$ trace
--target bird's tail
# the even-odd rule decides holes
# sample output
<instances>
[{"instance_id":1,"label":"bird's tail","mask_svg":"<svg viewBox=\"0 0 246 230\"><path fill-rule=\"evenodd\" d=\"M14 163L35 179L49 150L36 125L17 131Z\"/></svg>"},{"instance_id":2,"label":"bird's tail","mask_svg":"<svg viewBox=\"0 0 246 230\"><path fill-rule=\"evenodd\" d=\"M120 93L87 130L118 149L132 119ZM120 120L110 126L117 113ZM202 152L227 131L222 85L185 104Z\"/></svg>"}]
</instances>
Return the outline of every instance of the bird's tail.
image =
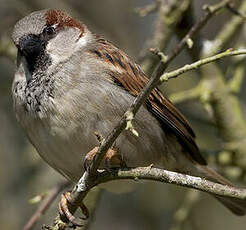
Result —
<instances>
[{"instance_id":1,"label":"bird's tail","mask_svg":"<svg viewBox=\"0 0 246 230\"><path fill-rule=\"evenodd\" d=\"M246 211L246 200L242 200L237 198L233 198L229 197L221 196L214 195L214 197L218 200L225 206L235 214L241 216L245 215ZM206 166L200 166L199 164L199 168L202 173L206 178L210 180L224 185L233 186L231 182L230 182L222 176L210 168Z\"/></svg>"}]
</instances>

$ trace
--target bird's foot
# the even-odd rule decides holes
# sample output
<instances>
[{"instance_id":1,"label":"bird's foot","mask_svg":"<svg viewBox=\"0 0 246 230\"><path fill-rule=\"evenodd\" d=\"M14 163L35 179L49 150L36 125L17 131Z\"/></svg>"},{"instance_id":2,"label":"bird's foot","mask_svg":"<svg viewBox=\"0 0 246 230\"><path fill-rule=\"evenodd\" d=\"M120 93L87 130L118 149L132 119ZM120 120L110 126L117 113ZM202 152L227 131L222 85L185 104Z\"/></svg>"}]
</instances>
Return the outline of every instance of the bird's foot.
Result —
<instances>
[{"instance_id":1,"label":"bird's foot","mask_svg":"<svg viewBox=\"0 0 246 230\"><path fill-rule=\"evenodd\" d=\"M71 193L69 192L67 192L61 195L61 199L59 203L59 213L62 218L68 220L71 225L70 227L73 228L79 227L83 226L82 221L81 221L78 219L87 220L89 217L89 212L86 206L82 203L79 206L84 216L85 217L80 217L79 219L74 216L69 209L69 204L71 204Z\"/></svg>"},{"instance_id":2,"label":"bird's foot","mask_svg":"<svg viewBox=\"0 0 246 230\"><path fill-rule=\"evenodd\" d=\"M119 150L116 148L110 148L105 155L102 162L103 162L103 164L106 169L106 170L110 171L110 169L115 168L124 168L126 167L126 163L123 161L122 157L119 153ZM86 171L92 162L98 150L98 147L96 147L87 153L84 162L84 167Z\"/></svg>"}]
</instances>

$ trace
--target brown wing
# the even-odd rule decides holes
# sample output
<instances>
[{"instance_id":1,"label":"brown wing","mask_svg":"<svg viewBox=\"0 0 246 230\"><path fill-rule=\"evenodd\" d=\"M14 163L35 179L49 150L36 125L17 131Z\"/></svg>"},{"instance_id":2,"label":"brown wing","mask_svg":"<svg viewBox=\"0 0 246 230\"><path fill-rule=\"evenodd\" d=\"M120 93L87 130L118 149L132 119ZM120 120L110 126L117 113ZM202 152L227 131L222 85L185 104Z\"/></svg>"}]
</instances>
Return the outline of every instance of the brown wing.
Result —
<instances>
[{"instance_id":1,"label":"brown wing","mask_svg":"<svg viewBox=\"0 0 246 230\"><path fill-rule=\"evenodd\" d=\"M199 164L206 165L206 161L204 159L201 155L197 146L195 142L195 135L189 124L182 114L178 111L170 101L164 97L162 93L158 89L154 89L146 101L146 105L149 111L157 118L164 130L168 129L176 135L178 140L183 147L190 156ZM108 74L113 78L110 79L126 90L132 95L137 96L147 83L149 81L147 77L143 72L138 65L133 62L125 53L113 45L109 42L97 36L96 38L99 45L94 49L90 51L101 58L106 62L110 63L114 68L121 68L116 75L114 70Z\"/></svg>"}]
</instances>

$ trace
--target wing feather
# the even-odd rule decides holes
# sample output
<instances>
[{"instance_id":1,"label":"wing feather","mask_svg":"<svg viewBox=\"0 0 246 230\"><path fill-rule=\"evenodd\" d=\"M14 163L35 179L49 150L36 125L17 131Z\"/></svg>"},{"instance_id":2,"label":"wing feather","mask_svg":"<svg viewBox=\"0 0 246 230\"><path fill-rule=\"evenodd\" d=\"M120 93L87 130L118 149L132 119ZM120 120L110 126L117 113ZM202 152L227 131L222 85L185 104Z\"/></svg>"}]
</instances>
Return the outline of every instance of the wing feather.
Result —
<instances>
[{"instance_id":1,"label":"wing feather","mask_svg":"<svg viewBox=\"0 0 246 230\"><path fill-rule=\"evenodd\" d=\"M160 123L164 131L169 130L176 135L177 139L185 150L184 152L190 155L193 160L202 165L206 165L206 161L201 155L195 141L195 135L187 120L185 118L174 106L169 100L165 98L163 94L156 88L151 93L148 98L146 102L147 109L153 114ZM132 95L136 97L148 82L149 80L140 67L131 60L126 54L111 43L97 36L96 38L99 45L92 50L93 53L115 67L120 69L122 71L113 71L108 74L112 77L112 81L122 87Z\"/></svg>"}]
</instances>

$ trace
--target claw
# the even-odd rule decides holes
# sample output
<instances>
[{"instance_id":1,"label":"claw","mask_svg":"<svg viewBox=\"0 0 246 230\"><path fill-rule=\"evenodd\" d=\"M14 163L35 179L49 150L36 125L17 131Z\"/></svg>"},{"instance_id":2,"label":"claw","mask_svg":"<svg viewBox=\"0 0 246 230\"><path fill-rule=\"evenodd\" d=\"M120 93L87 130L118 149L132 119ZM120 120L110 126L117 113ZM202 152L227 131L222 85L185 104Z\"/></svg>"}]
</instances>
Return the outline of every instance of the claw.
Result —
<instances>
[{"instance_id":1,"label":"claw","mask_svg":"<svg viewBox=\"0 0 246 230\"><path fill-rule=\"evenodd\" d=\"M66 192L66 193L61 195L61 199L59 203L59 212L61 216L66 218L71 224L70 228L82 227L83 225L70 211L68 207L69 202L70 204L71 198L71 194L70 192ZM89 212L87 208L84 204L82 204L79 206L82 211L82 213L86 216L84 217L79 218L83 220L84 220L88 219L89 215Z\"/></svg>"},{"instance_id":2,"label":"claw","mask_svg":"<svg viewBox=\"0 0 246 230\"><path fill-rule=\"evenodd\" d=\"M87 171L87 170L90 166L98 150L98 147L93 148L90 152L87 153L85 157L83 166L84 166L85 171Z\"/></svg>"}]
</instances>

